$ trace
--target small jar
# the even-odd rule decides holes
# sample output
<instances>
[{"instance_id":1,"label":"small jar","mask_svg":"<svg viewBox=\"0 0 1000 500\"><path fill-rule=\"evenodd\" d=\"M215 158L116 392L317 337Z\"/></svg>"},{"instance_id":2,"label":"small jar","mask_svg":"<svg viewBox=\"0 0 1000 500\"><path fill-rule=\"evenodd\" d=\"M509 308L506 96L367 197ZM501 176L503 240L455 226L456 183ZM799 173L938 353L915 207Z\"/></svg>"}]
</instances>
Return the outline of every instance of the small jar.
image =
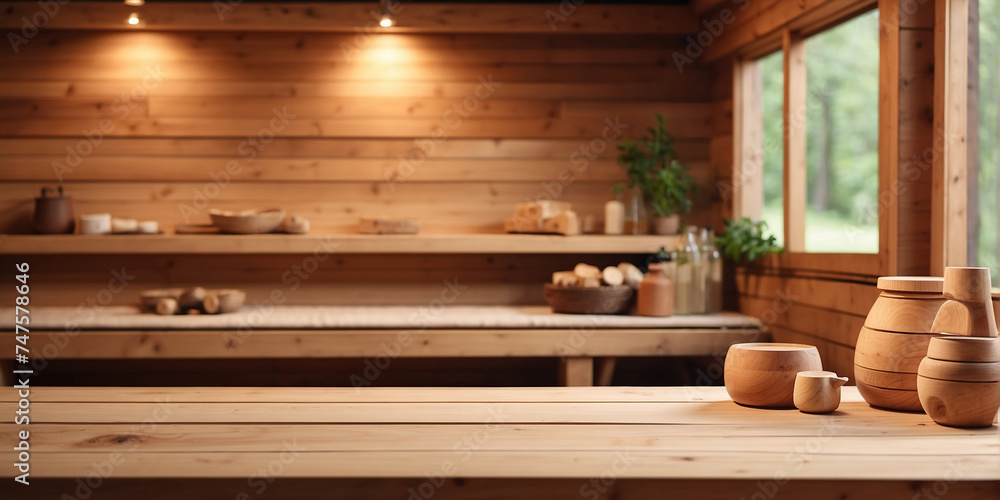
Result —
<instances>
[{"instance_id":1,"label":"small jar","mask_svg":"<svg viewBox=\"0 0 1000 500\"><path fill-rule=\"evenodd\" d=\"M640 284L638 291L637 304L638 315L643 316L664 317L673 315L674 307L674 282L665 274L666 266L662 263L650 263L649 272Z\"/></svg>"}]
</instances>

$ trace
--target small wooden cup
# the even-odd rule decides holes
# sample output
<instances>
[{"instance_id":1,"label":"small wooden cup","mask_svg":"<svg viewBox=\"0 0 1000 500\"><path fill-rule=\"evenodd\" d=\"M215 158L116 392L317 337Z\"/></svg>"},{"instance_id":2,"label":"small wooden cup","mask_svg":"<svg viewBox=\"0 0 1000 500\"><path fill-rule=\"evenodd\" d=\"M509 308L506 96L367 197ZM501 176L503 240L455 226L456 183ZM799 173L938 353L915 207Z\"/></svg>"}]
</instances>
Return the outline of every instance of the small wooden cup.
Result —
<instances>
[{"instance_id":1,"label":"small wooden cup","mask_svg":"<svg viewBox=\"0 0 1000 500\"><path fill-rule=\"evenodd\" d=\"M805 413L829 413L834 411L838 408L841 401L841 387L848 381L848 377L838 377L836 373L827 371L804 371L797 373L795 380L793 398L796 408Z\"/></svg>"}]
</instances>

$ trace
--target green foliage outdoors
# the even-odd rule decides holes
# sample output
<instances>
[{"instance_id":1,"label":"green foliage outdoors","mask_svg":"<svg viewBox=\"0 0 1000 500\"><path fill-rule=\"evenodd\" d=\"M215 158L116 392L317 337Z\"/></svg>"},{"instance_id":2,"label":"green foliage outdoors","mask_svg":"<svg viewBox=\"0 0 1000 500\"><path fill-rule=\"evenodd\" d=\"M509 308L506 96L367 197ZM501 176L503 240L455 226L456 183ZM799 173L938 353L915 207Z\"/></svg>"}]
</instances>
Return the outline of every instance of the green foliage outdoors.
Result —
<instances>
[{"instance_id":1,"label":"green foliage outdoors","mask_svg":"<svg viewBox=\"0 0 1000 500\"><path fill-rule=\"evenodd\" d=\"M618 162L627 174L629 188L638 186L646 202L650 205L657 216L666 216L690 212L691 204L690 194L696 183L686 168L679 162L673 146L674 137L664 129L665 118L657 112L656 116L657 126L648 129L650 135L635 143L625 137L617 147L619 151ZM619 183L614 190L620 191L627 186Z\"/></svg>"},{"instance_id":2,"label":"green foliage outdoors","mask_svg":"<svg viewBox=\"0 0 1000 500\"><path fill-rule=\"evenodd\" d=\"M979 128L979 169L978 179L969 179L979 186L978 207L969 207L973 214L978 209L979 221L978 242L973 241L969 261L970 265L990 266L994 287L1000 286L1000 242L997 237L1000 226L1000 208L997 203L1000 196L1000 176L997 171L1000 164L1000 0L980 0L979 5Z\"/></svg>"},{"instance_id":3,"label":"green foliage outdoors","mask_svg":"<svg viewBox=\"0 0 1000 500\"><path fill-rule=\"evenodd\" d=\"M782 247L776 243L775 235L766 235L765 230L769 227L765 221L754 221L747 217L736 220L725 220L725 231L716 238L716 242L722 254L738 263L750 263L768 254L783 252Z\"/></svg>"}]
</instances>

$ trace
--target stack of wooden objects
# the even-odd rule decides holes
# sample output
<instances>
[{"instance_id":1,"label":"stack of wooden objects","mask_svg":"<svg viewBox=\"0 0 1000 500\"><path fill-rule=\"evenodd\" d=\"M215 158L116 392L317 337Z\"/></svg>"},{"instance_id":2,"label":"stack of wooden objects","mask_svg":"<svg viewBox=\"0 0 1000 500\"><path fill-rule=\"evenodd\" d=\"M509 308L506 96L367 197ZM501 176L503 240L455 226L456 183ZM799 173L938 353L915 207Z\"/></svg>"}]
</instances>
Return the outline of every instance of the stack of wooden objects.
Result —
<instances>
[{"instance_id":1,"label":"stack of wooden objects","mask_svg":"<svg viewBox=\"0 0 1000 500\"><path fill-rule=\"evenodd\" d=\"M546 233L568 235L578 235L585 232L594 232L596 222L592 216L582 217L572 210L571 203L543 200L516 204L514 213L504 219L504 231L510 233Z\"/></svg>"},{"instance_id":2,"label":"stack of wooden objects","mask_svg":"<svg viewBox=\"0 0 1000 500\"><path fill-rule=\"evenodd\" d=\"M873 406L898 410L925 411L939 424L962 426L990 426L1000 405L1000 357L997 345L997 321L991 301L989 268L950 267L945 270L944 278L924 277L879 277L878 286L882 292L869 313L856 345L855 372L859 393Z\"/></svg>"}]
</instances>

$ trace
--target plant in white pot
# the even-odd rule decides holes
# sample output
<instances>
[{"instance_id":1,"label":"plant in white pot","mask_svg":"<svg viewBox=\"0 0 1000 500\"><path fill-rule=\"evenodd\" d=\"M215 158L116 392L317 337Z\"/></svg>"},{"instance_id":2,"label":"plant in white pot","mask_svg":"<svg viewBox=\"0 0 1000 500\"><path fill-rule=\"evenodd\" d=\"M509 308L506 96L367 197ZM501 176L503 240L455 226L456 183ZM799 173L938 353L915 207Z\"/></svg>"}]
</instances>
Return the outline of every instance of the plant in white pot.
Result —
<instances>
[{"instance_id":1,"label":"plant in white pot","mask_svg":"<svg viewBox=\"0 0 1000 500\"><path fill-rule=\"evenodd\" d=\"M678 234L680 227L680 214L690 212L691 207L690 192L695 186L694 180L683 165L678 161L676 152L673 148L674 137L664 129L664 119L662 115L656 114L657 126L649 128L650 136L642 139L637 143L625 138L619 146L618 164L625 170L628 179L627 188L638 188L652 213L652 229L655 234ZM618 184L615 191L620 191L625 188L626 184Z\"/></svg>"}]
</instances>

